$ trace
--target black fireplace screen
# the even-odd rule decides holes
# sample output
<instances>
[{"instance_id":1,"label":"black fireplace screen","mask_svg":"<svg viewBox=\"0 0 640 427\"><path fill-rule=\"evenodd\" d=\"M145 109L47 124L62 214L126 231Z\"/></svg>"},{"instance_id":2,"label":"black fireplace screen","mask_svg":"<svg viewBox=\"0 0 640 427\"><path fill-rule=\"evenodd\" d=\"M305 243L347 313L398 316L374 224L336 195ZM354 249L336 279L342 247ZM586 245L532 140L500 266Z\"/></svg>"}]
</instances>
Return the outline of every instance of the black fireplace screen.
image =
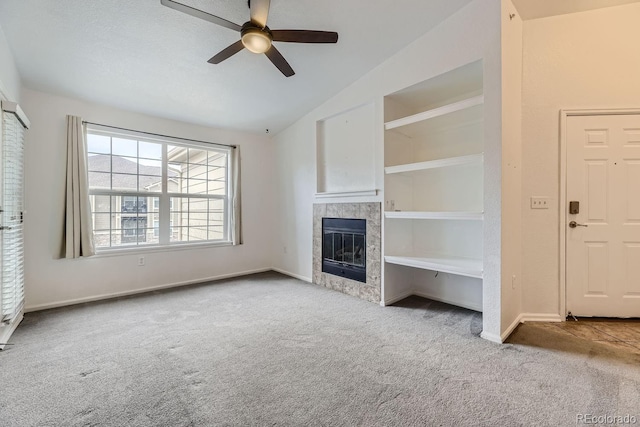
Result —
<instances>
[{"instance_id":1,"label":"black fireplace screen","mask_svg":"<svg viewBox=\"0 0 640 427\"><path fill-rule=\"evenodd\" d=\"M323 234L323 254L322 271L328 273L344 277L366 283L366 220L352 219L323 218L322 222Z\"/></svg>"}]
</instances>

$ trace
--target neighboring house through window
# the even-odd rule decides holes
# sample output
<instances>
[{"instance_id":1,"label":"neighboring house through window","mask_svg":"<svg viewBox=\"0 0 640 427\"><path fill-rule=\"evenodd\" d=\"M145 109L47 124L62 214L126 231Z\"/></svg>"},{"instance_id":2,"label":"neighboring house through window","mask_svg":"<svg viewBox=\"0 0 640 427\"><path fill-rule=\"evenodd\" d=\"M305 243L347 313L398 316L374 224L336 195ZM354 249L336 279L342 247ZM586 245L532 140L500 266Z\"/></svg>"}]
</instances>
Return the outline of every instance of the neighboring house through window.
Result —
<instances>
[{"instance_id":1,"label":"neighboring house through window","mask_svg":"<svg viewBox=\"0 0 640 427\"><path fill-rule=\"evenodd\" d=\"M230 241L230 148L221 147L144 137L133 134L125 134L89 127L87 131L88 162L90 194L95 241L97 249L143 246L181 244L198 242L225 243Z\"/></svg>"}]
</instances>

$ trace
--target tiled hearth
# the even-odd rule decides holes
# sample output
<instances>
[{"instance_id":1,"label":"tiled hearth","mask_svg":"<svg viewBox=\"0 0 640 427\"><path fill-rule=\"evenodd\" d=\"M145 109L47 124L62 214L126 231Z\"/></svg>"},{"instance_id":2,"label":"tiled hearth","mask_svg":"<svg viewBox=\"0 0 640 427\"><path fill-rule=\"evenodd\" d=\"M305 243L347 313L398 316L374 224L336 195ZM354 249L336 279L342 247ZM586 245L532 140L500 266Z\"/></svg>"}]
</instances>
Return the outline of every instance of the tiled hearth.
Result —
<instances>
[{"instance_id":1,"label":"tiled hearth","mask_svg":"<svg viewBox=\"0 0 640 427\"><path fill-rule=\"evenodd\" d=\"M381 299L381 203L328 203L326 204L314 204L313 215L313 283L331 289L375 303L379 303ZM322 272L322 218L366 219L366 283L356 281Z\"/></svg>"}]
</instances>

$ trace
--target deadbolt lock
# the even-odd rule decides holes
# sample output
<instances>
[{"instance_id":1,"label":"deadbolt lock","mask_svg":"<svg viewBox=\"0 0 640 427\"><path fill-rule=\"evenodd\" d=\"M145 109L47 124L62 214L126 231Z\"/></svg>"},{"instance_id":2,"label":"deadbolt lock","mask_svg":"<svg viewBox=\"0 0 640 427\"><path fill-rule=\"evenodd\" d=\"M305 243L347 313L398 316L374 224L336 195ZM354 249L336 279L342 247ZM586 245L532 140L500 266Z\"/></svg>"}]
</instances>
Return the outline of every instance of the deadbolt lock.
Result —
<instances>
[{"instance_id":1,"label":"deadbolt lock","mask_svg":"<svg viewBox=\"0 0 640 427\"><path fill-rule=\"evenodd\" d=\"M579 214L579 201L570 201L569 206L569 214L571 214L576 215L574 214Z\"/></svg>"}]
</instances>

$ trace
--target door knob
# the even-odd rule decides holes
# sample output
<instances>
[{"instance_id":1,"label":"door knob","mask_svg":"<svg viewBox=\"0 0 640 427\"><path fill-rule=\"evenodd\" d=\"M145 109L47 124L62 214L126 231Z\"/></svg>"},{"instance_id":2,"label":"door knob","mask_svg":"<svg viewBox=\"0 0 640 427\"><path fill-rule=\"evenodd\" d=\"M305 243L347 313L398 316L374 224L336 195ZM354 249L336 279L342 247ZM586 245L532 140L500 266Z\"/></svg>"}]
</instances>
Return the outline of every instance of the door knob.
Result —
<instances>
[{"instance_id":1,"label":"door knob","mask_svg":"<svg viewBox=\"0 0 640 427\"><path fill-rule=\"evenodd\" d=\"M588 227L588 225L582 224L580 224L575 221L571 221L569 224L570 229L571 228L582 227Z\"/></svg>"}]
</instances>

